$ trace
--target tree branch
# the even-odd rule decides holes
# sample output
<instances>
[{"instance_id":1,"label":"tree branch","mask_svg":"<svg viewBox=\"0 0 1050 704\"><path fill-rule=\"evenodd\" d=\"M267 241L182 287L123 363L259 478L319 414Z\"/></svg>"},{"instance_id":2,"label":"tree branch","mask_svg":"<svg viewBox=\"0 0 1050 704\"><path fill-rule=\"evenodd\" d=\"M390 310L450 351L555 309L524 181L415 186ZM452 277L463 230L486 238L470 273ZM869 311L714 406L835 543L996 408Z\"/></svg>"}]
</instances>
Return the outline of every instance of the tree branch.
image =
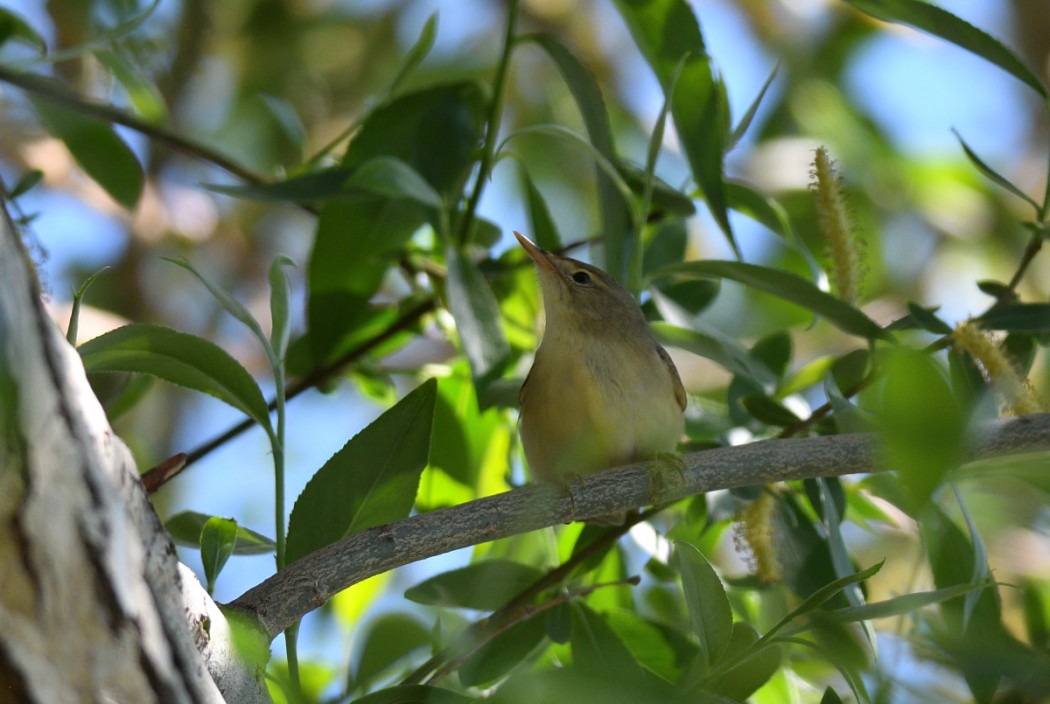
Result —
<instances>
[{"instance_id":1,"label":"tree branch","mask_svg":"<svg viewBox=\"0 0 1050 704\"><path fill-rule=\"evenodd\" d=\"M529 486L355 533L307 556L237 598L230 606L253 615L270 640L310 611L326 603L334 594L365 579L397 567L460 548L576 520L630 510L638 506L671 501L717 489L730 488L806 478L882 471L876 436L869 432L785 440L771 439L740 446L693 453L683 457L684 468L680 475L672 471L657 472L648 464L634 464L586 476L570 484L567 492L551 486ZM975 460L1028 452L1050 452L1050 412L998 420L980 425L974 439L969 458Z\"/></svg>"}]
</instances>

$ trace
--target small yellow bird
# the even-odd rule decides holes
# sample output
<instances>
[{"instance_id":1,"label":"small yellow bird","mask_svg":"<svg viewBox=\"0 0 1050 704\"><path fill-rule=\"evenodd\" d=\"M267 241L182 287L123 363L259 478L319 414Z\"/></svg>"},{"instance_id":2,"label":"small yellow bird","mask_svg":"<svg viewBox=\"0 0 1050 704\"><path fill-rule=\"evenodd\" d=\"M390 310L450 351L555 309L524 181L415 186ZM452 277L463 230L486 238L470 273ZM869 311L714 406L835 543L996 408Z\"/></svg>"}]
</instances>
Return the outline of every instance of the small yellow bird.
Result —
<instances>
[{"instance_id":1,"label":"small yellow bird","mask_svg":"<svg viewBox=\"0 0 1050 704\"><path fill-rule=\"evenodd\" d=\"M684 430L685 392L676 368L666 351L655 341L640 308L630 293L609 275L594 266L547 252L519 233L514 233L537 267L546 316L546 328L531 369L520 391L520 435L533 480L566 485L575 477L632 462L650 460L663 453L673 452Z\"/></svg>"}]
</instances>

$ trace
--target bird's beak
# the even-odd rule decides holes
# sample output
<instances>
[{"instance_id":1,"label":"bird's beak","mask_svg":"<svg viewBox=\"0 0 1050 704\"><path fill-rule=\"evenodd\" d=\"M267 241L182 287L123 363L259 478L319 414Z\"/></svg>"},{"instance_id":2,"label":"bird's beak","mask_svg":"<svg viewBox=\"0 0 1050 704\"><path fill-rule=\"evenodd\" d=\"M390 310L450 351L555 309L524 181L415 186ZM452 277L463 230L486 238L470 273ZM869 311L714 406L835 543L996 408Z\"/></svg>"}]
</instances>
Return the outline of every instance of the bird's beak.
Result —
<instances>
[{"instance_id":1,"label":"bird's beak","mask_svg":"<svg viewBox=\"0 0 1050 704\"><path fill-rule=\"evenodd\" d=\"M514 230L514 235L536 265L541 268L556 274L560 273L554 264L549 253L539 247L525 236Z\"/></svg>"}]
</instances>

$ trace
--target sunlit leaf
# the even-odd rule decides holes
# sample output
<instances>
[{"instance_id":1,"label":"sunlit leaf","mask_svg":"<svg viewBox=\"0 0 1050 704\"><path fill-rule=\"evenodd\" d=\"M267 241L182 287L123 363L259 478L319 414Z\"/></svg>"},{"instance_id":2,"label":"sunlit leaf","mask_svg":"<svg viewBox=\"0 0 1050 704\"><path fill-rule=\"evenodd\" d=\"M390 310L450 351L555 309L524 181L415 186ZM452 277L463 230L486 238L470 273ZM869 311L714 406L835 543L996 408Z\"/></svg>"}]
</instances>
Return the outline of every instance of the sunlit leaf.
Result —
<instances>
[{"instance_id":1,"label":"sunlit leaf","mask_svg":"<svg viewBox=\"0 0 1050 704\"><path fill-rule=\"evenodd\" d=\"M923 352L899 349L888 352L882 359L880 365L885 376L880 396L879 423L884 452L889 466L896 470L908 492L915 508L924 505L939 486L947 471L961 463L966 449L965 420L960 403L952 393L945 375L935 361Z\"/></svg>"},{"instance_id":2,"label":"sunlit leaf","mask_svg":"<svg viewBox=\"0 0 1050 704\"><path fill-rule=\"evenodd\" d=\"M172 516L165 521L165 528L169 533L176 544L199 549L202 529L211 516L202 513L191 511L183 511ZM232 554L239 555L250 555L273 554L276 547L274 541L261 534L238 525L236 529L236 541L234 545Z\"/></svg>"},{"instance_id":3,"label":"sunlit leaf","mask_svg":"<svg viewBox=\"0 0 1050 704\"><path fill-rule=\"evenodd\" d=\"M265 428L270 425L267 403L254 379L241 365L223 350L207 340L188 334L149 324L130 324L88 341L78 348L86 370L90 372L124 372L149 374L172 383L209 394L242 411Z\"/></svg>"},{"instance_id":4,"label":"sunlit leaf","mask_svg":"<svg viewBox=\"0 0 1050 704\"><path fill-rule=\"evenodd\" d=\"M1029 87L1045 100L1050 97L1045 86L1035 74L998 40L940 7L921 0L846 0L854 7L878 19L906 24L955 44L996 65Z\"/></svg>"},{"instance_id":5,"label":"sunlit leaf","mask_svg":"<svg viewBox=\"0 0 1050 704\"><path fill-rule=\"evenodd\" d=\"M733 280L755 289L763 291L796 304L824 318L845 332L871 339L884 339L889 336L881 327L858 309L836 297L824 292L808 281L790 272L741 262L708 260L704 261L692 261L668 267L654 276L686 275Z\"/></svg>"},{"instance_id":6,"label":"sunlit leaf","mask_svg":"<svg viewBox=\"0 0 1050 704\"><path fill-rule=\"evenodd\" d=\"M199 543L202 561L209 593L214 591L215 582L222 569L234 551L238 534L238 525L234 519L211 516L204 524L201 530Z\"/></svg>"},{"instance_id":7,"label":"sunlit leaf","mask_svg":"<svg viewBox=\"0 0 1050 704\"><path fill-rule=\"evenodd\" d=\"M315 550L353 533L407 516L413 504L420 476L428 457L437 381L432 379L425 382L356 435L315 473L296 501L290 516L287 543L287 559L289 563Z\"/></svg>"}]
</instances>

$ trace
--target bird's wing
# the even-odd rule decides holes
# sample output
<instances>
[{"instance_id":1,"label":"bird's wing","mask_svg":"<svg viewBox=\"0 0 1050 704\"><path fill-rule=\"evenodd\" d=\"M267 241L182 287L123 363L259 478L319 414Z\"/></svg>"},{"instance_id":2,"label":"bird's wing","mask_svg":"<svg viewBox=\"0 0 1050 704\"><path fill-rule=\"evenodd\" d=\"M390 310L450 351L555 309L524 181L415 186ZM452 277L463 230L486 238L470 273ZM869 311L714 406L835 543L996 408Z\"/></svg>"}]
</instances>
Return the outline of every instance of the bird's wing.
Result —
<instances>
[{"instance_id":1,"label":"bird's wing","mask_svg":"<svg viewBox=\"0 0 1050 704\"><path fill-rule=\"evenodd\" d=\"M664 363L672 379L675 397L680 408L684 411L686 407L687 401L686 393L679 374L670 356L663 347L657 344L656 349L661 359Z\"/></svg>"}]
</instances>

